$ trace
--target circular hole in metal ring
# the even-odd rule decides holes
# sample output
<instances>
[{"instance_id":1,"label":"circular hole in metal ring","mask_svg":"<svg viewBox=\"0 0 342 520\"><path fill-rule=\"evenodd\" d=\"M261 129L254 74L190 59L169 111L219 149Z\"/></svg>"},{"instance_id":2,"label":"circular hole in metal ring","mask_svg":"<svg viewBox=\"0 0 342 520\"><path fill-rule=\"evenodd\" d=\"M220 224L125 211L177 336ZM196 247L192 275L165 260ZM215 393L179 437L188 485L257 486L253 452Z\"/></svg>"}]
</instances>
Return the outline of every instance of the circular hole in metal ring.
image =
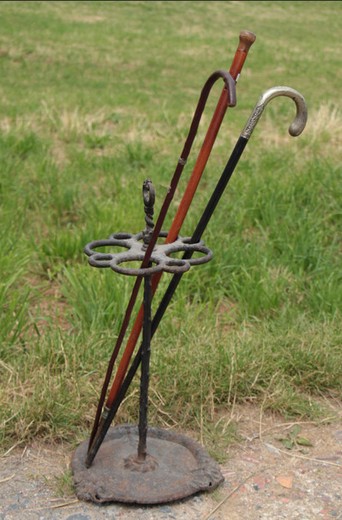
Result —
<instances>
[{"instance_id":1,"label":"circular hole in metal ring","mask_svg":"<svg viewBox=\"0 0 342 520\"><path fill-rule=\"evenodd\" d=\"M194 253L200 253L204 256L196 257L192 257L189 259L187 259L191 266L194 265L200 265L208 262L212 259L213 255L212 251L209 249L203 246L198 246L200 247L186 249L191 251Z\"/></svg>"},{"instance_id":2,"label":"circular hole in metal ring","mask_svg":"<svg viewBox=\"0 0 342 520\"><path fill-rule=\"evenodd\" d=\"M114 233L110 235L110 239L121 240L127 240L133 238L134 235L128 233L120 232L118 233Z\"/></svg>"},{"instance_id":3,"label":"circular hole in metal ring","mask_svg":"<svg viewBox=\"0 0 342 520\"><path fill-rule=\"evenodd\" d=\"M189 245L194 245L203 246L204 244L202 240L200 240L197 242L192 242L192 237L179 237L182 243Z\"/></svg>"},{"instance_id":4,"label":"circular hole in metal ring","mask_svg":"<svg viewBox=\"0 0 342 520\"><path fill-rule=\"evenodd\" d=\"M109 267L113 257L112 255L108 254L94 253L96 254L92 254L89 258L88 261L92 266L97 267Z\"/></svg>"},{"instance_id":5,"label":"circular hole in metal ring","mask_svg":"<svg viewBox=\"0 0 342 520\"><path fill-rule=\"evenodd\" d=\"M144 255L137 257L130 257L122 258L118 260L114 258L110 265L111 269L120 274L131 276L145 276L152 275L159 272L163 270L161 263L158 261L151 259L151 263L157 264L151 267L143 268L136 268L122 267L122 263L123 264L128 262L137 261L143 262Z\"/></svg>"},{"instance_id":6,"label":"circular hole in metal ring","mask_svg":"<svg viewBox=\"0 0 342 520\"><path fill-rule=\"evenodd\" d=\"M165 272L174 273L182 273L187 272L190 268L191 267L188 261L179 259L174 259L170 258L170 259L164 262L163 263L163 269Z\"/></svg>"},{"instance_id":7,"label":"circular hole in metal ring","mask_svg":"<svg viewBox=\"0 0 342 520\"><path fill-rule=\"evenodd\" d=\"M85 246L84 251L88 256L93 256L91 255L97 254L101 255L102 254L106 255L111 254L118 254L118 252L112 252L114 253L107 252L109 251L103 252L97 251L98 248L110 247L115 248L113 247L120 248L129 249L131 245L123 243L121 240L111 239L107 239L103 240L100 240L94 241L90 243Z\"/></svg>"}]
</instances>

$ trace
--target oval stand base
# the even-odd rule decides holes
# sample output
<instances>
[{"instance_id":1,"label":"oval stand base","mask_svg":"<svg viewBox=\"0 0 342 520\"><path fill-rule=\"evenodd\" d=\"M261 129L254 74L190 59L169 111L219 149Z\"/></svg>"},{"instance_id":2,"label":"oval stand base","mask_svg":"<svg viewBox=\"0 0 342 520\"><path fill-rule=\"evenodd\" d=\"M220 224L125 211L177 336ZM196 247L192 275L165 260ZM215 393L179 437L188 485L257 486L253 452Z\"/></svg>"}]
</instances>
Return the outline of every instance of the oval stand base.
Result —
<instances>
[{"instance_id":1,"label":"oval stand base","mask_svg":"<svg viewBox=\"0 0 342 520\"><path fill-rule=\"evenodd\" d=\"M88 469L85 465L85 460L87 455L88 441L84 441L76 450L71 461L71 467L77 496L80 500L91 501L97 503L118 502L149 505L167 503L188 497L196 493L216 489L224 480L219 465L209 456L199 443L181 434L157 428L149 428L147 439L147 455L145 461L138 460L137 455L138 437L138 427L129 425L110 428L92 464Z\"/></svg>"}]
</instances>

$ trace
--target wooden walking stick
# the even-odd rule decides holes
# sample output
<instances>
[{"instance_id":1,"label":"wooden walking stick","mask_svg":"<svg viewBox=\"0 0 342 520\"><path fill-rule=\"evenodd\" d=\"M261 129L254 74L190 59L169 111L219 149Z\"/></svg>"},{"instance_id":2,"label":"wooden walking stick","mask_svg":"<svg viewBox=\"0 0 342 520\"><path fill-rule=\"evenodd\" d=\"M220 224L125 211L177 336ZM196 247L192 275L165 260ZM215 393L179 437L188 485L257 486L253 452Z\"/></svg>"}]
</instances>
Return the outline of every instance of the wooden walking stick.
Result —
<instances>
[{"instance_id":1,"label":"wooden walking stick","mask_svg":"<svg viewBox=\"0 0 342 520\"><path fill-rule=\"evenodd\" d=\"M113 367L116 358L125 333L127 329L133 305L129 305L117 342L108 368L99 403L92 433L90 438L87 465L90 465L100 445L98 441L94 447L95 436L103 438L103 435L96 435L107 415L110 408L115 400L128 368L129 363L140 334L142 327L144 311L141 307L132 329L123 355L121 360L103 412L102 409ZM177 237L193 198L209 157L228 105L232 105L232 89L229 89L229 79L222 92L197 159L197 160L180 205L172 224L166 240L167 244L174 241ZM241 71L250 47L255 40L255 35L244 30L240 35L239 44L230 71L230 76L236 81ZM131 301L135 302L141 281L138 277L132 293ZM157 274L152 277L152 294L156 291L161 275ZM146 254L142 267L147 265L154 245L152 240ZM154 235L156 240L161 229L157 222ZM185 159L182 154L179 162L179 166L184 166ZM187 150L189 153L193 139ZM165 217L166 212L162 216L162 221ZM100 423L101 413L102 412L102 420Z\"/></svg>"}]
</instances>

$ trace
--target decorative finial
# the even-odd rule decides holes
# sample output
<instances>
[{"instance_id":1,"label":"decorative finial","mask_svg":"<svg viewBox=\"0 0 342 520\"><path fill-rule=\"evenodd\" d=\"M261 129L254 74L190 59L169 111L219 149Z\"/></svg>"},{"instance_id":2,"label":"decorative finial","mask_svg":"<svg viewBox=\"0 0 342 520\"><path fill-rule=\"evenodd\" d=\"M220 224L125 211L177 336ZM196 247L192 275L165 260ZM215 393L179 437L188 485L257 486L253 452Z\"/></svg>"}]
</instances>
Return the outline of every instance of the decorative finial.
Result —
<instances>
[{"instance_id":1,"label":"decorative finial","mask_svg":"<svg viewBox=\"0 0 342 520\"><path fill-rule=\"evenodd\" d=\"M153 218L154 212L155 194L155 190L151 180L147 178L143 183L142 191L143 195L144 206L146 227L143 233L143 240L144 242L143 249L146 250L150 241L153 232L154 226Z\"/></svg>"}]
</instances>

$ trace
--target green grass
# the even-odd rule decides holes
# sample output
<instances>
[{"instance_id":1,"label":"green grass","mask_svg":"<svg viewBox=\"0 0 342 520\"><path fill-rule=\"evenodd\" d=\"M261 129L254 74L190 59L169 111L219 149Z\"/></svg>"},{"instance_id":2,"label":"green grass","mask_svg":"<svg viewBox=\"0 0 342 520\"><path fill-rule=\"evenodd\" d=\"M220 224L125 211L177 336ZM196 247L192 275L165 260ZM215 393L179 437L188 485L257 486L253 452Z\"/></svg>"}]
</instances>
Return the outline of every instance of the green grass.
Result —
<instances>
[{"instance_id":1,"label":"green grass","mask_svg":"<svg viewBox=\"0 0 342 520\"><path fill-rule=\"evenodd\" d=\"M286 131L295 113L291 100L276 98L266 109L203 238L214 253L214 260L185 274L152 344L150 407L150 424L193 431L219 458L235 429L231 414L235 403L251 401L289 417L317 417L328 412L321 407L322 396L341 399L342 363L341 344L342 276L341 266L342 196L341 143L342 117L340 99L341 71L338 52L342 2L168 2L2 2L0 41L0 270L0 439L2 450L38 438L77 443L89 434L106 367L120 327L134 280L89 266L82 247L115 232L138 232L145 226L140 186L150 176L157 190L156 214L158 214L186 135L203 83L214 70L228 67L243 28L257 34L237 87L237 107L228 111L181 234L190 236L236 141L259 96L271 86L286 85L301 91L308 105L308 125L301 136L293 140ZM189 161L164 226L169 226L190 174L221 88L215 85ZM139 382L135 380L117 420L137 422ZM165 274L156 301L168 282Z\"/></svg>"}]
</instances>

